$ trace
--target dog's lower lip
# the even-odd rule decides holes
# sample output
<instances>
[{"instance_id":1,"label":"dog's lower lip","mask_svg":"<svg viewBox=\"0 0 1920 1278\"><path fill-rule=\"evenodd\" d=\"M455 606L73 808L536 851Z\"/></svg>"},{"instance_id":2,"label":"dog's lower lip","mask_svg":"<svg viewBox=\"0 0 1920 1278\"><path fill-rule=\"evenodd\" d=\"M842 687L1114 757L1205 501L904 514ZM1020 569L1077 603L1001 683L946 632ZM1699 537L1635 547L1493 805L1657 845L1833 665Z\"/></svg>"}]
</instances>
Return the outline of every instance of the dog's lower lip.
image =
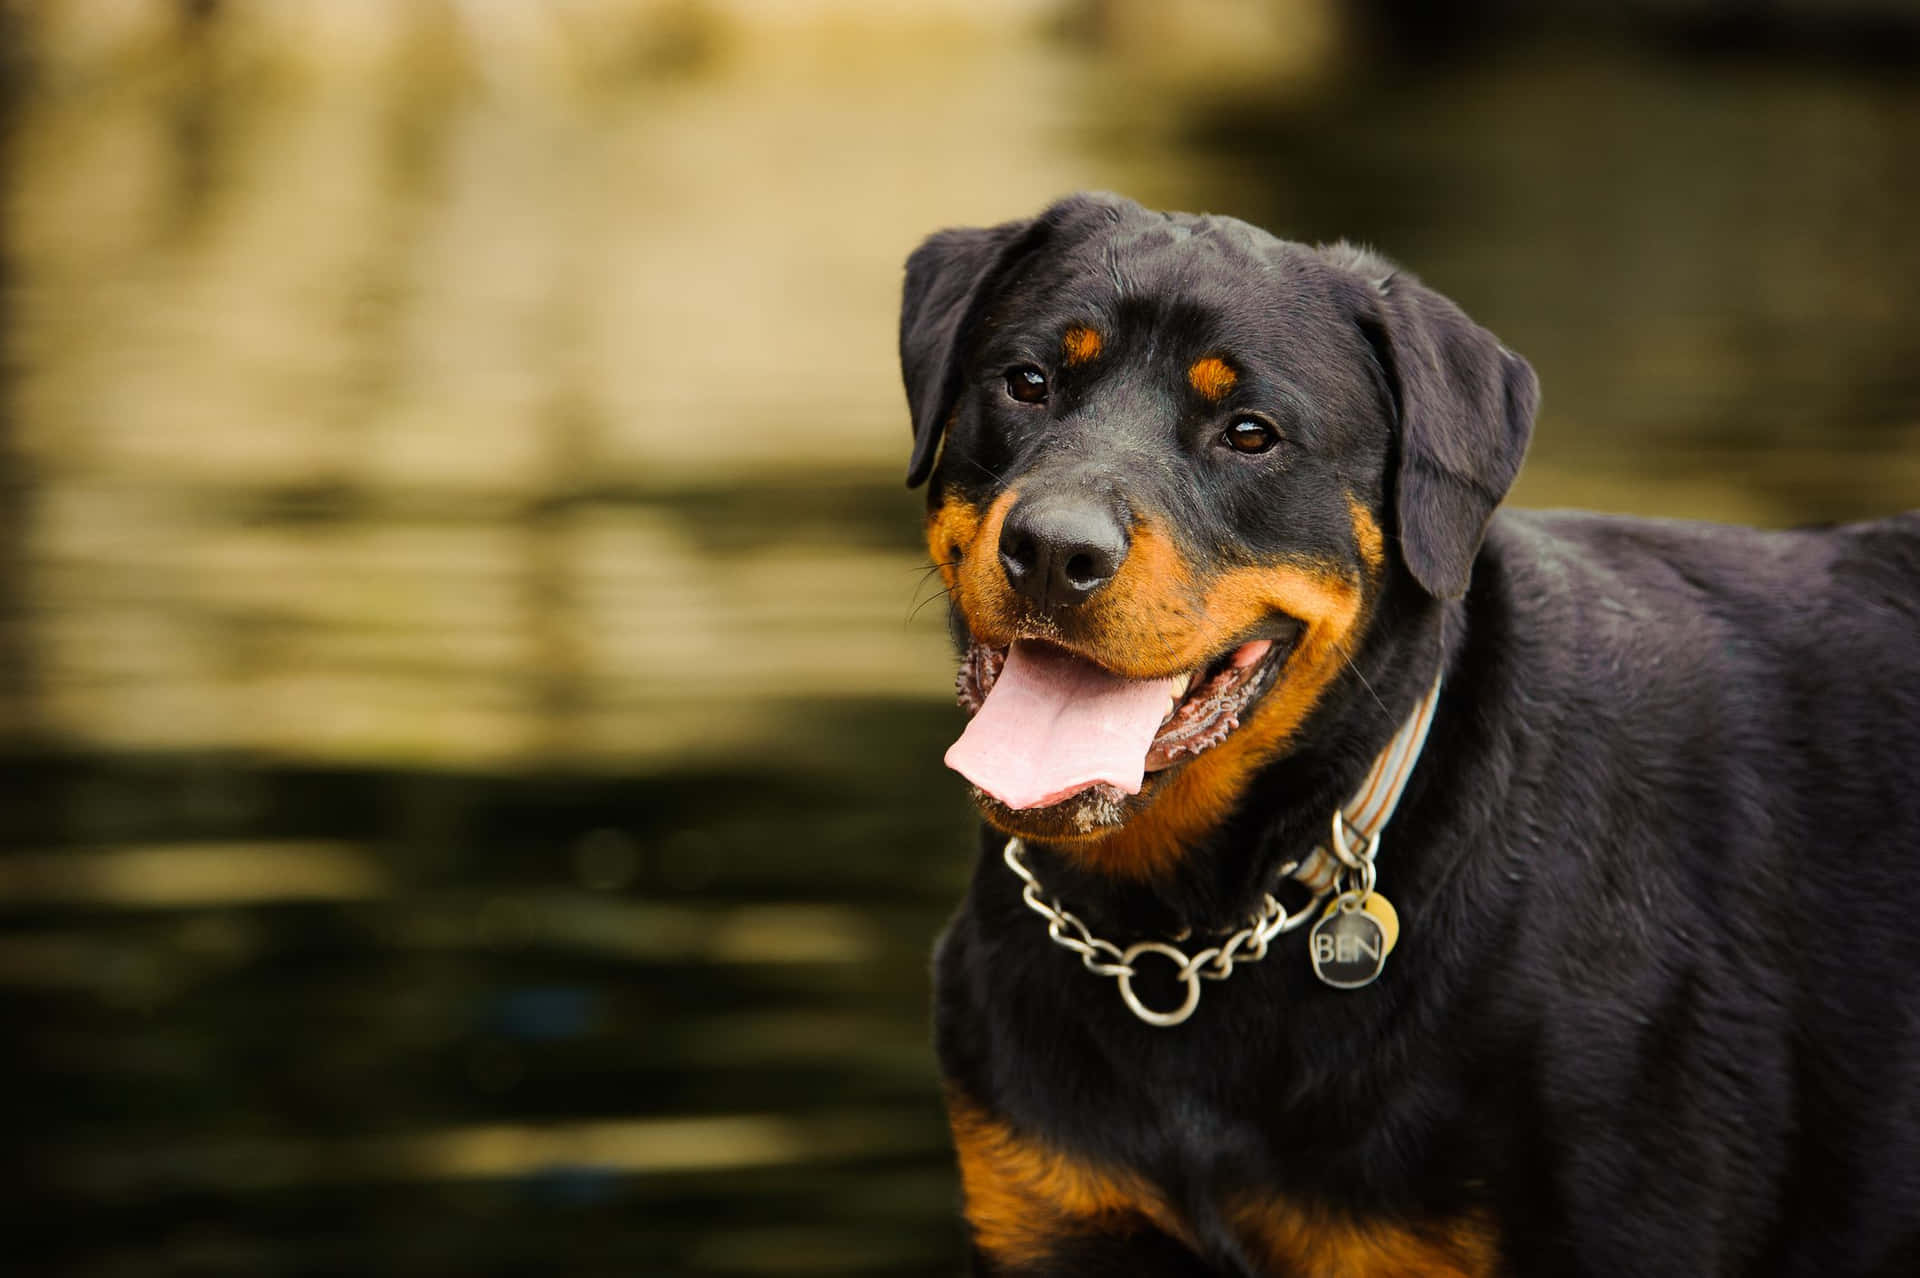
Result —
<instances>
[{"instance_id":1,"label":"dog's lower lip","mask_svg":"<svg viewBox=\"0 0 1920 1278\"><path fill-rule=\"evenodd\" d=\"M1260 676L1276 659L1279 646L1268 639L1239 644L1224 662L1217 661L1191 679L1189 689L1169 712L1147 755L1146 772L1162 771L1185 758L1192 757L1221 742L1241 725L1241 714L1256 699L1265 681Z\"/></svg>"}]
</instances>

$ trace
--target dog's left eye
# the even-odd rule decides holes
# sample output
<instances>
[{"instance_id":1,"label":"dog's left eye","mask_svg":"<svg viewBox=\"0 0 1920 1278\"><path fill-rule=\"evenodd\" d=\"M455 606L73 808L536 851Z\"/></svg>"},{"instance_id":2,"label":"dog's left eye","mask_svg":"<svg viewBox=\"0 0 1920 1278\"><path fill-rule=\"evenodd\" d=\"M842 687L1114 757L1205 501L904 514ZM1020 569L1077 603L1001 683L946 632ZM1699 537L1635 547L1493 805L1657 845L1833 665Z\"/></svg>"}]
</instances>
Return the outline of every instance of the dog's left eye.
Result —
<instances>
[{"instance_id":1,"label":"dog's left eye","mask_svg":"<svg viewBox=\"0 0 1920 1278\"><path fill-rule=\"evenodd\" d=\"M1223 433L1222 442L1242 453L1253 454L1265 452L1272 448L1279 440L1278 432L1270 425L1256 418L1242 417L1234 420Z\"/></svg>"},{"instance_id":2,"label":"dog's left eye","mask_svg":"<svg viewBox=\"0 0 1920 1278\"><path fill-rule=\"evenodd\" d=\"M1005 376L1007 392L1014 399L1022 403L1033 404L1045 403L1049 390L1046 377L1040 369L1031 365L1019 365L1008 370Z\"/></svg>"}]
</instances>

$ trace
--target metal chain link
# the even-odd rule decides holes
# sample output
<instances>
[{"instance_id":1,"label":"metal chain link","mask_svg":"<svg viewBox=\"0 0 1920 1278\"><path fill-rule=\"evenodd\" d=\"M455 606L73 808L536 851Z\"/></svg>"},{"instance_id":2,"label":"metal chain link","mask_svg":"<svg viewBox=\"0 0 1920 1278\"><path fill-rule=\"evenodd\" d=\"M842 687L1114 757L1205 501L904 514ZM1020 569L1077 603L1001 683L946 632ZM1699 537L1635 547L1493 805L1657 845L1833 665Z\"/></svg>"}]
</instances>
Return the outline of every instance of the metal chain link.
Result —
<instances>
[{"instance_id":1,"label":"metal chain link","mask_svg":"<svg viewBox=\"0 0 1920 1278\"><path fill-rule=\"evenodd\" d=\"M1055 943L1079 955L1084 966L1093 973L1114 978L1129 1009L1149 1024L1168 1026L1184 1022L1198 1005L1200 979L1223 980L1230 976L1236 964L1263 960L1273 938L1306 924L1335 889L1332 884L1316 893L1306 905L1290 914L1273 894L1266 894L1256 918L1224 941L1190 956L1172 944L1156 941L1139 942L1125 950L1094 935L1083 921L1055 901L1046 901L1040 882L1022 859L1023 844L1018 837L1010 837L1003 850L1003 861L1023 882L1022 901L1047 921L1047 934ZM1153 1011L1139 1002L1130 984L1137 973L1133 961L1144 953L1154 953L1176 964L1174 979L1188 987L1183 1005L1170 1012ZM1377 835L1365 849L1367 871L1371 871L1371 855L1378 843Z\"/></svg>"}]
</instances>

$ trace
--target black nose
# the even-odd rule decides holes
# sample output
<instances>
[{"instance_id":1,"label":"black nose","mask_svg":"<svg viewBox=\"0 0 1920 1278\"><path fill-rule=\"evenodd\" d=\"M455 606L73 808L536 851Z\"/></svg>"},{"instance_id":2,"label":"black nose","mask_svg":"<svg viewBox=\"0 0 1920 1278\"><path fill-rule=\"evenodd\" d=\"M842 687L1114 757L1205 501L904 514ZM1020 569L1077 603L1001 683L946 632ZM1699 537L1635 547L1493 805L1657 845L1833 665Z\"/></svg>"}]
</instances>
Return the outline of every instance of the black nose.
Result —
<instances>
[{"instance_id":1,"label":"black nose","mask_svg":"<svg viewBox=\"0 0 1920 1278\"><path fill-rule=\"evenodd\" d=\"M1044 607L1061 607L1081 603L1114 577L1126 556L1129 545L1128 533L1110 504L1091 493L1071 491L1033 494L1019 500L1005 518L999 540L999 555L1009 583L1020 593Z\"/></svg>"}]
</instances>

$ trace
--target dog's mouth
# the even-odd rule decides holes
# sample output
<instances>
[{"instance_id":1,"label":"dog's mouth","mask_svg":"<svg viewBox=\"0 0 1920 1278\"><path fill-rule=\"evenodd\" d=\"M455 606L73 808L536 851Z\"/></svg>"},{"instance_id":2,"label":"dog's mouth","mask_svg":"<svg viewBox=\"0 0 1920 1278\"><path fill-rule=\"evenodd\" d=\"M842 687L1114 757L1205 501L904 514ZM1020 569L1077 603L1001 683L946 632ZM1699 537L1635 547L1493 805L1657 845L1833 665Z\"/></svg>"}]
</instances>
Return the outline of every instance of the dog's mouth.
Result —
<instances>
[{"instance_id":1,"label":"dog's mouth","mask_svg":"<svg viewBox=\"0 0 1920 1278\"><path fill-rule=\"evenodd\" d=\"M973 716L963 734L946 755L946 762L996 805L1018 812L1059 807L1078 800L1108 809L1094 824L1115 824L1126 796L1138 795L1162 774L1227 740L1274 681L1292 647L1287 639L1253 638L1226 649L1206 665L1167 678L1127 679L1087 658L1041 640L1021 639L998 649L973 641L965 652L956 682L959 702Z\"/></svg>"}]
</instances>

